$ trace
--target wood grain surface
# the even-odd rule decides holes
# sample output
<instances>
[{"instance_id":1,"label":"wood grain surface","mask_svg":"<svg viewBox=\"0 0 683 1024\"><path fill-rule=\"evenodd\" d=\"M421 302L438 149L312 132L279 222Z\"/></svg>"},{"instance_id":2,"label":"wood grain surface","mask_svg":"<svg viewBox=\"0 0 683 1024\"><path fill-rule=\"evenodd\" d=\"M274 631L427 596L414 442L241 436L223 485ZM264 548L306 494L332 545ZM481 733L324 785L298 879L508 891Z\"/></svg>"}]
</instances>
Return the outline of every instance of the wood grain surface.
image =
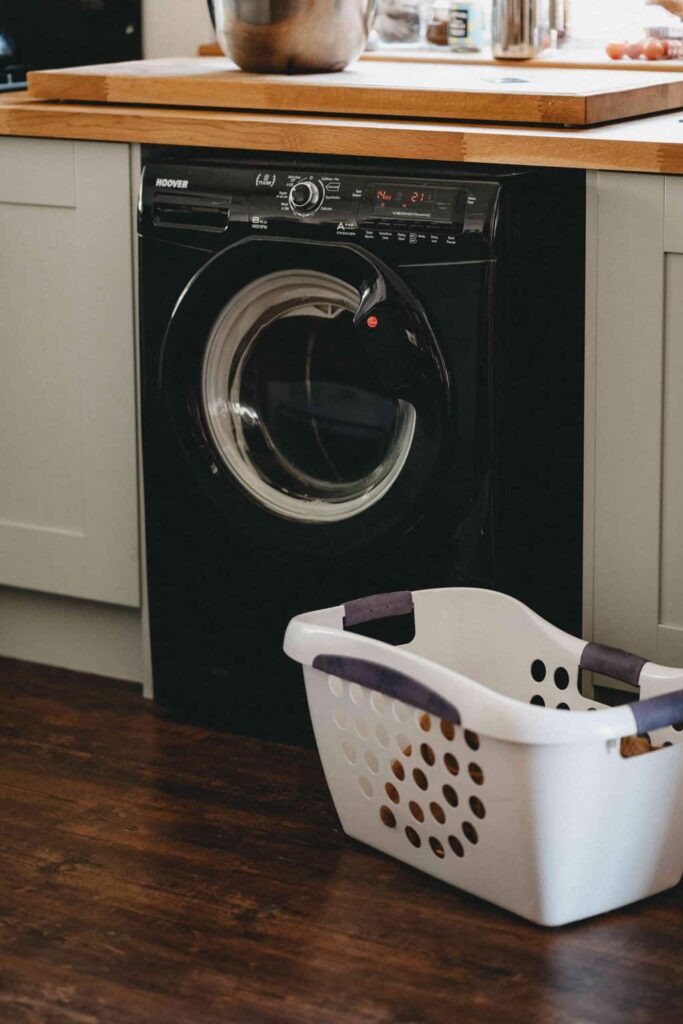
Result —
<instances>
[{"instance_id":1,"label":"wood grain surface","mask_svg":"<svg viewBox=\"0 0 683 1024\"><path fill-rule=\"evenodd\" d=\"M478 1024L648 1024L683 1020L683 967L680 956L683 887L615 913L557 931L537 928L347 839L339 829L316 754L168 722L133 686L4 660L0 664L0 923L0 1020L5 1024Z\"/></svg>"},{"instance_id":2,"label":"wood grain surface","mask_svg":"<svg viewBox=\"0 0 683 1024\"><path fill-rule=\"evenodd\" d=\"M547 68L503 69L496 67L413 64L407 77L405 64L386 62L359 62L339 73L292 76L242 72L225 58L196 57L141 61L29 73L29 95L37 99L160 105L346 115L545 124L589 125L683 107L683 75L679 74Z\"/></svg>"},{"instance_id":3,"label":"wood grain surface","mask_svg":"<svg viewBox=\"0 0 683 1024\"><path fill-rule=\"evenodd\" d=\"M489 164L510 164L677 174L683 174L683 115L675 113L582 130L569 130L409 121L286 115L101 104L49 103L16 96L0 98L0 135L112 141L234 150L336 155Z\"/></svg>"}]
</instances>

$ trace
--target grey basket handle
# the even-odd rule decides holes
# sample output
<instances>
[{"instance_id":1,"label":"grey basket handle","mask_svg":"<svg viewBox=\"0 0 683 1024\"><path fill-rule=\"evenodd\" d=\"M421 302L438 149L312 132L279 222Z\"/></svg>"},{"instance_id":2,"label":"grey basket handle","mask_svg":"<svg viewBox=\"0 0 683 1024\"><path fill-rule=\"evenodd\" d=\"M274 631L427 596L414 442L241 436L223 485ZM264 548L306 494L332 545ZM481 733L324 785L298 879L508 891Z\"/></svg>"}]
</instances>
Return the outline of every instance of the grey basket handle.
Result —
<instances>
[{"instance_id":1,"label":"grey basket handle","mask_svg":"<svg viewBox=\"0 0 683 1024\"><path fill-rule=\"evenodd\" d=\"M410 591L391 592L358 599L347 603L344 607L344 617L343 624L345 629L363 623L401 615L407 615L414 611L413 598Z\"/></svg>"},{"instance_id":2,"label":"grey basket handle","mask_svg":"<svg viewBox=\"0 0 683 1024\"><path fill-rule=\"evenodd\" d=\"M588 643L582 653L580 664L581 669L598 672L611 678L622 681L638 688L643 668L647 663L647 659L624 650L597 643ZM658 729L683 723L683 690L639 701L634 701L628 704L633 713L639 733L654 731Z\"/></svg>"},{"instance_id":3,"label":"grey basket handle","mask_svg":"<svg viewBox=\"0 0 683 1024\"><path fill-rule=\"evenodd\" d=\"M313 667L325 673L339 677L423 710L435 716L457 724L461 722L459 711L448 701L433 691L423 683L403 673L380 664L363 659L334 655L322 655L315 656Z\"/></svg>"},{"instance_id":4,"label":"grey basket handle","mask_svg":"<svg viewBox=\"0 0 683 1024\"><path fill-rule=\"evenodd\" d=\"M657 729L683 724L683 689L675 692L664 694L641 701L635 701L628 704L634 715L639 733L651 732Z\"/></svg>"},{"instance_id":5,"label":"grey basket handle","mask_svg":"<svg viewBox=\"0 0 683 1024\"><path fill-rule=\"evenodd\" d=\"M619 681L638 687L641 673L647 659L621 649L598 643L588 643L583 650L580 661L580 666L582 670L597 672Z\"/></svg>"}]
</instances>

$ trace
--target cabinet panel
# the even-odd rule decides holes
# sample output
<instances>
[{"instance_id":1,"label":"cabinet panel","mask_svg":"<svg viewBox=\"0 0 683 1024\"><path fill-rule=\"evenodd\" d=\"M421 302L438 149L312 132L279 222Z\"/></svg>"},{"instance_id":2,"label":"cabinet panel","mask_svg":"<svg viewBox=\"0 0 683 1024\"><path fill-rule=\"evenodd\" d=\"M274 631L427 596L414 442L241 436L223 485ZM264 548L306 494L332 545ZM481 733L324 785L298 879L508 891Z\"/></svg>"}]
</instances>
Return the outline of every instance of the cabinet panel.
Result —
<instances>
[{"instance_id":1,"label":"cabinet panel","mask_svg":"<svg viewBox=\"0 0 683 1024\"><path fill-rule=\"evenodd\" d=\"M76 154L76 143L60 140L4 138L0 142L0 203L11 203L71 207L75 206L76 176L75 164Z\"/></svg>"},{"instance_id":2,"label":"cabinet panel","mask_svg":"<svg viewBox=\"0 0 683 1024\"><path fill-rule=\"evenodd\" d=\"M683 366L683 255L668 255L666 260L664 394L662 425L662 520L660 586L660 619L662 624L683 629Z\"/></svg>"},{"instance_id":3,"label":"cabinet panel","mask_svg":"<svg viewBox=\"0 0 683 1024\"><path fill-rule=\"evenodd\" d=\"M16 206L16 191L0 189L0 298L3 310L0 333L0 584L131 606L140 605L136 465L134 329L130 168L128 146L82 142L73 146L72 172L60 142L47 142L57 148L50 169L55 178L55 205L46 205L46 192L33 202ZM37 155L32 140L0 141L0 165L9 141L15 166L20 162L17 147L25 146L26 175ZM64 202L75 181L72 207Z\"/></svg>"},{"instance_id":4,"label":"cabinet panel","mask_svg":"<svg viewBox=\"0 0 683 1024\"><path fill-rule=\"evenodd\" d=\"M683 253L683 177L667 177L665 186L666 190L665 219L665 245L666 251L676 253Z\"/></svg>"}]
</instances>

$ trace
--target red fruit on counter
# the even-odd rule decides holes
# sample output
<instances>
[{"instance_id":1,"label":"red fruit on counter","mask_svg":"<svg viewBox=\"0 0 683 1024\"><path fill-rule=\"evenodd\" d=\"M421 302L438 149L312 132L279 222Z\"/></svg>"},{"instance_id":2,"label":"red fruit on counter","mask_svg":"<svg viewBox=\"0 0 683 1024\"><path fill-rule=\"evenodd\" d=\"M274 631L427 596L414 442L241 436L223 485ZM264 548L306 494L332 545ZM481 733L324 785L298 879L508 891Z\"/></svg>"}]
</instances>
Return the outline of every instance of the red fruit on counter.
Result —
<instances>
[{"instance_id":1,"label":"red fruit on counter","mask_svg":"<svg viewBox=\"0 0 683 1024\"><path fill-rule=\"evenodd\" d=\"M643 52L646 59L653 61L664 59L665 55L665 48L662 41L656 38L650 38L646 40L643 48Z\"/></svg>"},{"instance_id":2,"label":"red fruit on counter","mask_svg":"<svg viewBox=\"0 0 683 1024\"><path fill-rule=\"evenodd\" d=\"M644 40L633 43L629 43L627 47L627 54L630 59L638 59L642 56L644 49Z\"/></svg>"},{"instance_id":3,"label":"red fruit on counter","mask_svg":"<svg viewBox=\"0 0 683 1024\"><path fill-rule=\"evenodd\" d=\"M626 56L628 45L626 42L612 42L606 45L606 52L609 57L614 60L618 60L622 59Z\"/></svg>"}]
</instances>

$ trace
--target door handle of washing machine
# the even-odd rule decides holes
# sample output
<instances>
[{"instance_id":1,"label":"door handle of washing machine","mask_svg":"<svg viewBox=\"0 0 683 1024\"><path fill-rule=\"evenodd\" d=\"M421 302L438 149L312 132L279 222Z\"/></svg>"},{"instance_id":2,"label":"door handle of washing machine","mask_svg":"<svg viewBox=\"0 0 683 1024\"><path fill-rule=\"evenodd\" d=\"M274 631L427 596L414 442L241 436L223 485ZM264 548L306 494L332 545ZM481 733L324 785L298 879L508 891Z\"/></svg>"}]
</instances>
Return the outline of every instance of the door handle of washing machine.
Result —
<instances>
[{"instance_id":1,"label":"door handle of washing machine","mask_svg":"<svg viewBox=\"0 0 683 1024\"><path fill-rule=\"evenodd\" d=\"M315 657L313 661L313 668L357 684L456 724L461 724L461 717L457 708L426 685L413 677L384 665L369 660L340 655L322 654Z\"/></svg>"}]
</instances>

